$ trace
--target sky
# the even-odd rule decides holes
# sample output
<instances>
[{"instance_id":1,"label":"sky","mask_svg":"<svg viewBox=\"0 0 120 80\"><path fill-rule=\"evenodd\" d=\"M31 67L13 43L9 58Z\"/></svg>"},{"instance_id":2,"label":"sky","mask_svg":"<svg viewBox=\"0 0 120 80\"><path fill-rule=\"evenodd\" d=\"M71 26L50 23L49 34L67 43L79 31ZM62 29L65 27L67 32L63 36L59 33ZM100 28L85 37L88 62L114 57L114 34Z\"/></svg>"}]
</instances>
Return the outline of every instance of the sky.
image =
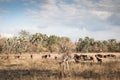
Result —
<instances>
[{"instance_id":1,"label":"sky","mask_svg":"<svg viewBox=\"0 0 120 80\"><path fill-rule=\"evenodd\" d=\"M79 38L83 38L87 36L93 38L97 40L102 40L115 39L120 40L120 0L0 0L0 35L4 37L11 37L17 35L21 30L25 30L31 33L41 33L49 35L65 36L70 38L73 41L77 41Z\"/></svg>"}]
</instances>

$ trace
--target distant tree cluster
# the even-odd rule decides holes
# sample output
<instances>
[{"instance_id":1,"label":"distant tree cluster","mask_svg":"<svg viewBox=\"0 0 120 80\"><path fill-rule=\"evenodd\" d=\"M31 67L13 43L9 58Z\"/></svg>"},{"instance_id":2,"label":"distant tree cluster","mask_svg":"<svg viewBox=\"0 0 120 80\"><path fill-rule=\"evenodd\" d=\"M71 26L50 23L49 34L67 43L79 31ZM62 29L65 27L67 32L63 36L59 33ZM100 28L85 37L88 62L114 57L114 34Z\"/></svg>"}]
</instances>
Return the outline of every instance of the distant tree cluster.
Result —
<instances>
[{"instance_id":1,"label":"distant tree cluster","mask_svg":"<svg viewBox=\"0 0 120 80\"><path fill-rule=\"evenodd\" d=\"M48 36L45 34L38 33L32 34L31 34L28 32L24 30L22 30L19 32L19 36L15 37L17 36L10 38L2 38L1 36L0 41L0 52L3 53L21 53L30 52L28 53L36 52L34 53L39 52L57 52L61 53L63 52L74 51L75 47L74 43L72 43L72 42L69 38L65 37L59 37L54 35Z\"/></svg>"},{"instance_id":2,"label":"distant tree cluster","mask_svg":"<svg viewBox=\"0 0 120 80\"><path fill-rule=\"evenodd\" d=\"M76 51L79 52L120 52L120 42L115 39L110 39L106 41L107 40L101 41L97 41L99 40L95 41L93 38L85 37L84 39L80 38L76 44Z\"/></svg>"},{"instance_id":3,"label":"distant tree cluster","mask_svg":"<svg viewBox=\"0 0 120 80\"><path fill-rule=\"evenodd\" d=\"M94 39L87 37L83 38L85 39L79 38L80 39L76 42L75 43L70 40L70 38L66 37L61 37L53 35L49 36L48 36L45 34L44 34L39 33L31 34L28 32L24 30L22 30L19 32L19 36L15 36L11 38L6 38L0 37L0 52L3 53L23 53L27 52L31 53L46 52L52 52L50 53L55 52L59 53L70 52L120 52L120 42L116 41L116 39L112 39L105 41L95 41Z\"/></svg>"}]
</instances>

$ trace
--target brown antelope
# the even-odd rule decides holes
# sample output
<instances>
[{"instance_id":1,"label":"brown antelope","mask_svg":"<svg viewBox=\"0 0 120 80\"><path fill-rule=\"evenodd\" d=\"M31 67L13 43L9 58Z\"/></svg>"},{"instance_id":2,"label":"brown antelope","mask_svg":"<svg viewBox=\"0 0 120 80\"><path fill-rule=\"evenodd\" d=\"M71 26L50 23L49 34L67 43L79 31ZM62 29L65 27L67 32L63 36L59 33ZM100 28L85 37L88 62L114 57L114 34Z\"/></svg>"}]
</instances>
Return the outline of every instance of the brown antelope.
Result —
<instances>
[{"instance_id":1,"label":"brown antelope","mask_svg":"<svg viewBox=\"0 0 120 80\"><path fill-rule=\"evenodd\" d=\"M15 57L14 55L15 59L19 59L20 57L20 55L15 55Z\"/></svg>"},{"instance_id":2,"label":"brown antelope","mask_svg":"<svg viewBox=\"0 0 120 80\"><path fill-rule=\"evenodd\" d=\"M94 59L93 56L85 55L80 55L74 54L74 57L72 58L74 58L76 63L79 63L79 60L84 61L93 61L94 63Z\"/></svg>"},{"instance_id":3,"label":"brown antelope","mask_svg":"<svg viewBox=\"0 0 120 80\"><path fill-rule=\"evenodd\" d=\"M50 55L46 54L42 56L42 59L46 59L51 57L52 56L49 54Z\"/></svg>"},{"instance_id":4,"label":"brown antelope","mask_svg":"<svg viewBox=\"0 0 120 80\"><path fill-rule=\"evenodd\" d=\"M33 55L31 53L30 58L33 59Z\"/></svg>"},{"instance_id":5,"label":"brown antelope","mask_svg":"<svg viewBox=\"0 0 120 80\"><path fill-rule=\"evenodd\" d=\"M69 70L70 68L70 63L72 58L70 54L66 53L65 54L57 56L56 58L55 56L56 61L59 63L60 67L61 70L66 71L64 70Z\"/></svg>"},{"instance_id":6,"label":"brown antelope","mask_svg":"<svg viewBox=\"0 0 120 80\"><path fill-rule=\"evenodd\" d=\"M101 64L102 63L102 59L95 55L95 56L97 60L97 62Z\"/></svg>"}]
</instances>

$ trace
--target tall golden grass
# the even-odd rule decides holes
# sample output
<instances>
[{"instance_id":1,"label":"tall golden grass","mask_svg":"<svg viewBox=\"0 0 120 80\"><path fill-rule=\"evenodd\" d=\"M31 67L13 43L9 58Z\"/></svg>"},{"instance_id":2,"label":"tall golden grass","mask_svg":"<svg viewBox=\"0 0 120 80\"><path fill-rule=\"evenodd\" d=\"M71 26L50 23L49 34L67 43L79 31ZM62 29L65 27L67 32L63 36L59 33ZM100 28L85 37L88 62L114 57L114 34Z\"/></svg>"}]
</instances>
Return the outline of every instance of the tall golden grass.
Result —
<instances>
[{"instance_id":1,"label":"tall golden grass","mask_svg":"<svg viewBox=\"0 0 120 80\"><path fill-rule=\"evenodd\" d=\"M96 63L92 63L92 64L88 62L83 63L79 63L77 64L73 62L70 65L70 70L68 71L61 72L61 70L59 64L53 59L32 59L28 58L24 59L11 59L13 58L6 60L1 60L0 65L0 80L119 80L120 78L120 62L118 60L114 61L105 62L101 64Z\"/></svg>"}]
</instances>

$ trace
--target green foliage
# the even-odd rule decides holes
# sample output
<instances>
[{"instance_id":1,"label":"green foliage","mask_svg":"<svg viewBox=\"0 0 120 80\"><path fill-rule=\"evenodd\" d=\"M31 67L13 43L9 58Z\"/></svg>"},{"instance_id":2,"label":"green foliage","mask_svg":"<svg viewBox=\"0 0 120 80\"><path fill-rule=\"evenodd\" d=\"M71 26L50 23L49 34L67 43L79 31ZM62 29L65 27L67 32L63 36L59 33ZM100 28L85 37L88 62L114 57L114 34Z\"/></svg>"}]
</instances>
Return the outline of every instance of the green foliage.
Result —
<instances>
[{"instance_id":1,"label":"green foliage","mask_svg":"<svg viewBox=\"0 0 120 80\"><path fill-rule=\"evenodd\" d=\"M25 30L21 30L19 33L20 37L23 38L29 38L30 34L30 33Z\"/></svg>"},{"instance_id":2,"label":"green foliage","mask_svg":"<svg viewBox=\"0 0 120 80\"><path fill-rule=\"evenodd\" d=\"M45 52L46 50L46 49L43 45L39 44L41 45L38 45L38 51L41 52Z\"/></svg>"},{"instance_id":3,"label":"green foliage","mask_svg":"<svg viewBox=\"0 0 120 80\"><path fill-rule=\"evenodd\" d=\"M76 44L76 51L79 52L120 52L120 43L119 45L120 42L118 42L114 39L111 39L107 41L95 41L94 39L87 37L83 38L85 39L80 38Z\"/></svg>"},{"instance_id":4,"label":"green foliage","mask_svg":"<svg viewBox=\"0 0 120 80\"><path fill-rule=\"evenodd\" d=\"M59 50L59 43L58 45L59 41L60 38L54 35L53 35L49 36L49 37L47 41L48 48L50 52L58 52Z\"/></svg>"},{"instance_id":5,"label":"green foliage","mask_svg":"<svg viewBox=\"0 0 120 80\"><path fill-rule=\"evenodd\" d=\"M45 34L38 33L32 34L31 34L28 32L24 30L21 30L18 37L15 36L11 38L4 38L0 37L0 52L5 53L16 53L33 52L61 52L61 53L68 52L120 52L120 42L115 39L111 39L102 41L93 40L95 39L87 37L83 38L78 38L80 39L76 42L75 43L70 40L70 38L66 37L61 37L53 35L49 36L49 37Z\"/></svg>"}]
</instances>

